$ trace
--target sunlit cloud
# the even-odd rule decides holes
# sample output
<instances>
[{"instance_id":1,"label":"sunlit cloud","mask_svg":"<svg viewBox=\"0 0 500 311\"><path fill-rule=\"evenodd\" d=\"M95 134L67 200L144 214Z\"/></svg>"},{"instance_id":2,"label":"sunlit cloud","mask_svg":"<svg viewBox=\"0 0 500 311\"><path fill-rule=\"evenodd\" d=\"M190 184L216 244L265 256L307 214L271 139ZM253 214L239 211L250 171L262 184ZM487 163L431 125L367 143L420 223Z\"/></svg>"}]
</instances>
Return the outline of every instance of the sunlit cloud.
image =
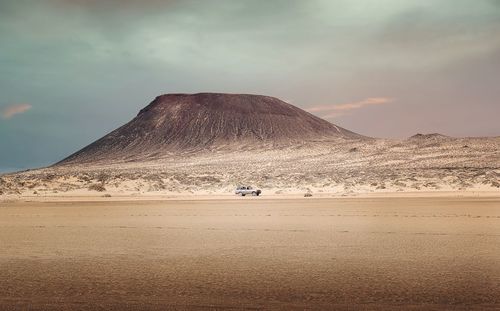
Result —
<instances>
[{"instance_id":1,"label":"sunlit cloud","mask_svg":"<svg viewBox=\"0 0 500 311\"><path fill-rule=\"evenodd\" d=\"M331 118L340 116L345 114L349 111L364 108L362 107L370 106L387 104L393 102L394 100L393 98L385 97L370 97L360 101L341 104L333 105L324 105L311 107L307 109L308 112L321 114L320 115L325 118Z\"/></svg>"},{"instance_id":2,"label":"sunlit cloud","mask_svg":"<svg viewBox=\"0 0 500 311\"><path fill-rule=\"evenodd\" d=\"M5 119L9 119L13 117L14 115L23 113L27 111L33 107L29 104L24 103L20 104L16 104L8 106L2 109L1 114L2 118Z\"/></svg>"},{"instance_id":3,"label":"sunlit cloud","mask_svg":"<svg viewBox=\"0 0 500 311\"><path fill-rule=\"evenodd\" d=\"M344 112L340 112L341 111L337 112L330 112L326 114L322 114L321 117L324 118L328 119L330 118L334 118L347 114Z\"/></svg>"}]
</instances>

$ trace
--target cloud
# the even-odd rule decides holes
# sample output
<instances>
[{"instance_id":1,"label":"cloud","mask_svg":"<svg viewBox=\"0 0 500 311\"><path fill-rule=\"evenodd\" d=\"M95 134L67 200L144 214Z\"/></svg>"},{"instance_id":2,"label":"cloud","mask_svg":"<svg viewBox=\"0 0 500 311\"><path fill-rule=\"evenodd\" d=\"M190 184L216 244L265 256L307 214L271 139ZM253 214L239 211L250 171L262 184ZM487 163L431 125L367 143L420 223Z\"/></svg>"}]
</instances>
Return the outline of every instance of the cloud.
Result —
<instances>
[{"instance_id":1,"label":"cloud","mask_svg":"<svg viewBox=\"0 0 500 311\"><path fill-rule=\"evenodd\" d=\"M14 115L23 113L27 111L33 107L29 104L28 104L22 103L24 104L16 104L5 107L1 112L1 115L3 119L9 119L13 117Z\"/></svg>"},{"instance_id":2,"label":"cloud","mask_svg":"<svg viewBox=\"0 0 500 311\"><path fill-rule=\"evenodd\" d=\"M365 107L365 106L380 105L386 104L394 101L394 99L387 97L371 97L360 101L341 104L333 105L328 105L316 106L308 108L307 111L314 113L315 112L321 114L323 117L328 118L335 117L346 114L349 111L359 109Z\"/></svg>"},{"instance_id":3,"label":"cloud","mask_svg":"<svg viewBox=\"0 0 500 311\"><path fill-rule=\"evenodd\" d=\"M385 97L370 97L372 98L368 98L361 101L337 105L335 107L336 110L349 110L362 108L362 107L370 105L378 105L385 104L389 103L393 101L393 99Z\"/></svg>"}]
</instances>

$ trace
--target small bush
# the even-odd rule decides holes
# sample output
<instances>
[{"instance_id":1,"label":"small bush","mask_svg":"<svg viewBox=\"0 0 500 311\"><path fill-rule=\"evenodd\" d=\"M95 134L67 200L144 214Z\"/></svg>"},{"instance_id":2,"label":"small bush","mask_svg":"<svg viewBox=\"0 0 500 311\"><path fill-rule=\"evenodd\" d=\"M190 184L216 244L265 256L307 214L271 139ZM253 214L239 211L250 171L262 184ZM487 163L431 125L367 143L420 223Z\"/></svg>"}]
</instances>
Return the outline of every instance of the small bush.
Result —
<instances>
[{"instance_id":1,"label":"small bush","mask_svg":"<svg viewBox=\"0 0 500 311\"><path fill-rule=\"evenodd\" d=\"M104 194L103 197L111 197L111 195L109 194Z\"/></svg>"},{"instance_id":2,"label":"small bush","mask_svg":"<svg viewBox=\"0 0 500 311\"><path fill-rule=\"evenodd\" d=\"M54 174L49 173L47 174L42 177L42 181L48 182L51 181L56 178L56 175Z\"/></svg>"},{"instance_id":3,"label":"small bush","mask_svg":"<svg viewBox=\"0 0 500 311\"><path fill-rule=\"evenodd\" d=\"M105 184L106 182L110 177L107 173L103 172L100 172L97 177L97 181L101 182L101 184Z\"/></svg>"},{"instance_id":4,"label":"small bush","mask_svg":"<svg viewBox=\"0 0 500 311\"><path fill-rule=\"evenodd\" d=\"M100 184L93 184L88 187L89 192L90 191L95 191L102 192L106 191L106 187L105 189L104 185Z\"/></svg>"},{"instance_id":5,"label":"small bush","mask_svg":"<svg viewBox=\"0 0 500 311\"><path fill-rule=\"evenodd\" d=\"M305 192L304 197L312 197L313 196L312 193L306 193Z\"/></svg>"}]
</instances>

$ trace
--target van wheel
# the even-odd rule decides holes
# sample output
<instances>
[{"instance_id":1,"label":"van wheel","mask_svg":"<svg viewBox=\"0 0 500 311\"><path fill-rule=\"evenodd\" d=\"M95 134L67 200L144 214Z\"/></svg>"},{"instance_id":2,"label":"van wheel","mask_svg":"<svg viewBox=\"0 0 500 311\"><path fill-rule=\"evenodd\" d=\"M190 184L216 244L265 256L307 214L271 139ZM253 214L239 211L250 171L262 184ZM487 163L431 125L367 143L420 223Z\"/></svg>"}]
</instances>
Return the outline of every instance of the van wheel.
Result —
<instances>
[{"instance_id":1,"label":"van wheel","mask_svg":"<svg viewBox=\"0 0 500 311\"><path fill-rule=\"evenodd\" d=\"M245 196L246 195L242 193L241 196Z\"/></svg>"}]
</instances>

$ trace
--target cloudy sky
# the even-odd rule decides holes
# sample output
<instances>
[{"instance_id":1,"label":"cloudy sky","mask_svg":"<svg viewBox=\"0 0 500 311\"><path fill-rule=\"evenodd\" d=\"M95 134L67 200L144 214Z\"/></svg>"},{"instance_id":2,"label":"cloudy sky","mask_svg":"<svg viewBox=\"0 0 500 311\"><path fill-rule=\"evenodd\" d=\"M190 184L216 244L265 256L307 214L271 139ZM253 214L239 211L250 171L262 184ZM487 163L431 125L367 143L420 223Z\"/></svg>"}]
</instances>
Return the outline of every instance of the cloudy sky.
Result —
<instances>
[{"instance_id":1,"label":"cloudy sky","mask_svg":"<svg viewBox=\"0 0 500 311\"><path fill-rule=\"evenodd\" d=\"M404 137L420 132L437 132L454 136L500 136L500 1L494 0L187 0L0 0L0 171L42 166L59 160L129 120L157 95L172 92L220 92L264 94L278 97L337 124L365 135L380 137Z\"/></svg>"}]
</instances>

